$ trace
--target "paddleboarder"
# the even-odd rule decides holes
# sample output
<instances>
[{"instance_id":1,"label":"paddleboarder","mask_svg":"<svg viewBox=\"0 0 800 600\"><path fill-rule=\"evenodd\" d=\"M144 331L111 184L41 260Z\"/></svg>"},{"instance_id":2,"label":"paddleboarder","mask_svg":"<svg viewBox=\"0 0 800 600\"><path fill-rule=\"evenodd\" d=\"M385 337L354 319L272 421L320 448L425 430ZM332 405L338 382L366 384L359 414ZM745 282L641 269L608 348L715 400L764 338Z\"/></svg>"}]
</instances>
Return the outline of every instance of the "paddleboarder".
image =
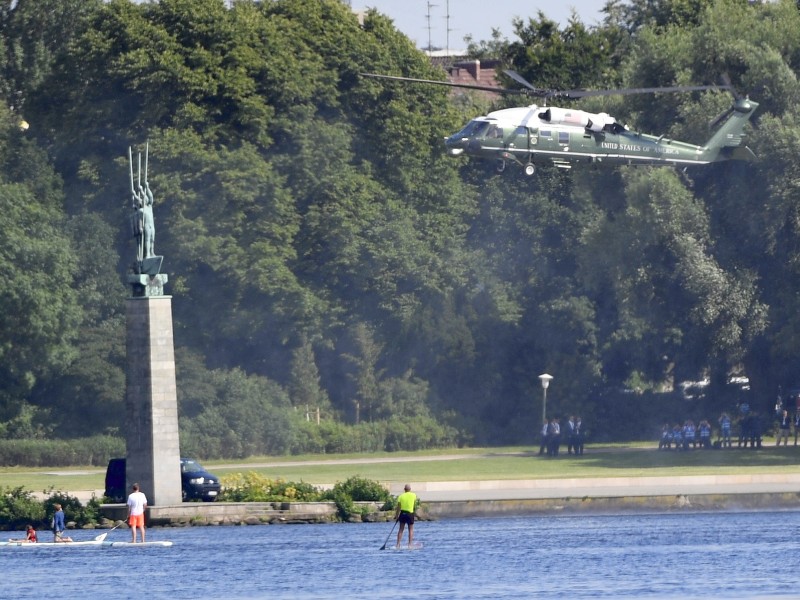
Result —
<instances>
[{"instance_id":1,"label":"paddleboarder","mask_svg":"<svg viewBox=\"0 0 800 600\"><path fill-rule=\"evenodd\" d=\"M145 543L145 524L144 515L147 504L147 499L144 493L141 492L138 483L134 483L132 487L132 492L128 497L127 501L128 515L128 523L131 529L132 535L132 543L136 543L137 534L136 533L138 527L141 532L141 542Z\"/></svg>"},{"instance_id":2,"label":"paddleboarder","mask_svg":"<svg viewBox=\"0 0 800 600\"><path fill-rule=\"evenodd\" d=\"M411 549L413 542L413 530L416 504L417 498L416 494L412 492L410 484L404 485L404 493L398 496L395 518L400 524L399 530L397 536L396 547L400 547L402 537L405 526L408 525L408 545Z\"/></svg>"}]
</instances>

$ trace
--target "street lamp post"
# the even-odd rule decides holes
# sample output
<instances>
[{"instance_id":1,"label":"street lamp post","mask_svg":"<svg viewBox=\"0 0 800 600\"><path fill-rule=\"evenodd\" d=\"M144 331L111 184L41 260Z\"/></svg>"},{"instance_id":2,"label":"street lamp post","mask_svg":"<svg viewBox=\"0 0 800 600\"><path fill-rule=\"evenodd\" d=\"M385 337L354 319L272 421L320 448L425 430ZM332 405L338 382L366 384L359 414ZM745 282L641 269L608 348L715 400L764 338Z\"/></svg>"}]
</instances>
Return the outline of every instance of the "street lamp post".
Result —
<instances>
[{"instance_id":1,"label":"street lamp post","mask_svg":"<svg viewBox=\"0 0 800 600\"><path fill-rule=\"evenodd\" d=\"M550 382L554 377L546 373L539 376L543 390L543 395L542 418L542 423L544 423L546 419L546 406L547 390Z\"/></svg>"}]
</instances>

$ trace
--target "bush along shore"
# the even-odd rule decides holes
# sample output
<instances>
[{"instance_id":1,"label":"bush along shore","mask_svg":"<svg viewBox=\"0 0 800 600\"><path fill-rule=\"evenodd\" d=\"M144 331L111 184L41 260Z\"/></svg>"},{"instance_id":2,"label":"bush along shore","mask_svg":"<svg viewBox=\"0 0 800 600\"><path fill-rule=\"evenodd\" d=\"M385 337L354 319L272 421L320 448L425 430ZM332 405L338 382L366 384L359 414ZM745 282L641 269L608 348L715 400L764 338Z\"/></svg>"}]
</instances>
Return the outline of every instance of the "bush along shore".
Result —
<instances>
[{"instance_id":1,"label":"bush along shore","mask_svg":"<svg viewBox=\"0 0 800 600\"><path fill-rule=\"evenodd\" d=\"M327 522L359 522L391 519L396 500L383 485L375 481L355 476L334 485L332 489L324 490L303 482L290 482L279 479L271 479L253 472L244 474L237 473L222 478L223 488L215 506L236 503L256 503L268 507L261 511L248 511L251 516L232 518L223 516L208 517L197 514L188 518L162 521L152 519L154 525L164 524L179 525ZM93 498L85 505L68 493L52 490L44 490L48 497L42 501L32 491L20 488L0 488L0 530L22 531L29 524L38 529L48 529L56 504L61 504L67 516L68 529L89 529L111 527L120 523L119 519L110 519L105 516L105 498ZM293 506L299 507L317 505L315 510L293 510ZM330 509L319 509L324 504L330 505Z\"/></svg>"}]
</instances>

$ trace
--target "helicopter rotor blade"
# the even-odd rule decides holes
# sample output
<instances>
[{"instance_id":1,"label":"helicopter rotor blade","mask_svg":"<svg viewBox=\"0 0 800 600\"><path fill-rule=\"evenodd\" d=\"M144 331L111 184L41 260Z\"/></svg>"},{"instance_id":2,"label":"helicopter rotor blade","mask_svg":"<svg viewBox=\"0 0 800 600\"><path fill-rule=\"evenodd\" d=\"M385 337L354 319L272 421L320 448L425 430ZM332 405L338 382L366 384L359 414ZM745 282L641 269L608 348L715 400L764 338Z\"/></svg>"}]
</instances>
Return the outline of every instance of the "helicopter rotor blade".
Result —
<instances>
[{"instance_id":1,"label":"helicopter rotor blade","mask_svg":"<svg viewBox=\"0 0 800 600\"><path fill-rule=\"evenodd\" d=\"M367 73L360 73L361 76L382 79L406 82L432 84L436 85L493 92L503 95L518 95L543 98L577 99L587 97L663 93L681 93L697 91L732 89L730 85L669 86L661 87L626 88L602 90L558 90L538 88L533 86L519 74L511 70L504 70L505 75L521 85L525 89L513 89L451 82Z\"/></svg>"},{"instance_id":2,"label":"helicopter rotor blade","mask_svg":"<svg viewBox=\"0 0 800 600\"><path fill-rule=\"evenodd\" d=\"M548 98L555 98L574 99L586 97L613 95L627 95L657 93L674 93L725 89L729 89L730 85L728 80L725 85L697 86L676 86L614 89L604 90L548 90L536 88L520 75L512 70L504 70L505 74L518 83L522 85L535 95Z\"/></svg>"},{"instance_id":3,"label":"helicopter rotor blade","mask_svg":"<svg viewBox=\"0 0 800 600\"><path fill-rule=\"evenodd\" d=\"M616 95L629 95L644 94L667 93L680 93L696 91L719 90L726 89L726 86L712 85L704 85L700 86L672 86L616 89L602 90L574 90L556 91L552 93L554 97L573 99L588 97Z\"/></svg>"},{"instance_id":4,"label":"helicopter rotor blade","mask_svg":"<svg viewBox=\"0 0 800 600\"><path fill-rule=\"evenodd\" d=\"M406 82L431 84L436 85L451 87L471 89L492 92L505 95L530 95L527 90L523 90L466 84L444 81L423 79L395 76L367 73L360 73L361 76L366 77Z\"/></svg>"},{"instance_id":5,"label":"helicopter rotor blade","mask_svg":"<svg viewBox=\"0 0 800 600\"><path fill-rule=\"evenodd\" d=\"M742 99L742 95L738 91L732 84L730 76L728 72L723 72L721 76L725 89L729 90L733 97L735 101Z\"/></svg>"}]
</instances>

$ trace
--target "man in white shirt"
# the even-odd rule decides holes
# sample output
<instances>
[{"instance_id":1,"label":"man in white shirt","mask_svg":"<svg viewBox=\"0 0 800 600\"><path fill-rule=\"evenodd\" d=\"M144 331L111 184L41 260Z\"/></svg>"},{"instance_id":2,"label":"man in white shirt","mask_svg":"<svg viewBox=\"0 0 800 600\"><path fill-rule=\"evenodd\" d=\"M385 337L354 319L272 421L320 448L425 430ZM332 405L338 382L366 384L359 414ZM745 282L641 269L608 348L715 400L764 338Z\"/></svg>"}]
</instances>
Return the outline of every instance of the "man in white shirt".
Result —
<instances>
[{"instance_id":1,"label":"man in white shirt","mask_svg":"<svg viewBox=\"0 0 800 600\"><path fill-rule=\"evenodd\" d=\"M137 533L136 535L137 527L141 530L141 542L145 543L145 531L144 514L147 504L147 500L145 494L139 491L139 484L135 483L132 487L132 492L128 497L127 501L128 515L128 523L131 529L132 535L132 542L136 543Z\"/></svg>"}]
</instances>

